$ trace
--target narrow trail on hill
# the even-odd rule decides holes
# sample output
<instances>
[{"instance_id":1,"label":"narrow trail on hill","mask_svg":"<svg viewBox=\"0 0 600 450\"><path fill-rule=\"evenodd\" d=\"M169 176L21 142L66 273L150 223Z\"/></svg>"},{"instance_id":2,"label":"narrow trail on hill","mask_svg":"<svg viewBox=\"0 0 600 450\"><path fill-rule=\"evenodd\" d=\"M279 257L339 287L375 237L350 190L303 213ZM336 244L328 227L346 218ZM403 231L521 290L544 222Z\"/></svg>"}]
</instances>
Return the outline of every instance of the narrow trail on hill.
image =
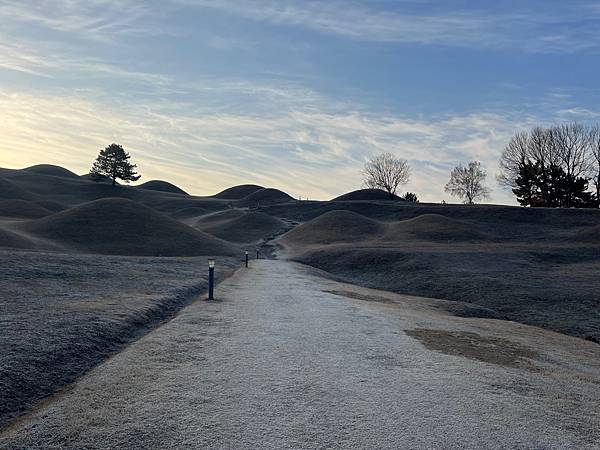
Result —
<instances>
[{"instance_id":1,"label":"narrow trail on hill","mask_svg":"<svg viewBox=\"0 0 600 450\"><path fill-rule=\"evenodd\" d=\"M565 449L599 448L600 430L600 345L510 322L451 317L439 309L435 300L402 296L331 281L306 266L279 260L258 260L217 286L217 302L195 301L170 322L152 332L89 373L59 397L53 399L0 434L0 448L374 448L506 448Z\"/></svg>"}]
</instances>

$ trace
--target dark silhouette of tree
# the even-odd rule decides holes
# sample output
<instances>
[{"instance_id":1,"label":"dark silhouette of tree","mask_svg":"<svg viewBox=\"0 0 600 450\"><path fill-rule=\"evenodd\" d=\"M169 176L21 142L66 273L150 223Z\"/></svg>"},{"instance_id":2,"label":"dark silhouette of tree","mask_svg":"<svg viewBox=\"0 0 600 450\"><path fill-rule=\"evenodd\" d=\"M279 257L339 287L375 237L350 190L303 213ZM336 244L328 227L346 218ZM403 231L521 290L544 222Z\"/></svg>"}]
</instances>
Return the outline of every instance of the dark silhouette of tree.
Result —
<instances>
[{"instance_id":1,"label":"dark silhouette of tree","mask_svg":"<svg viewBox=\"0 0 600 450\"><path fill-rule=\"evenodd\" d=\"M471 161L467 167L460 165L452 170L450 179L445 187L445 191L456 197L463 199L464 203L471 205L478 201L489 197L490 190L484 185L487 174L478 161Z\"/></svg>"},{"instance_id":2,"label":"dark silhouette of tree","mask_svg":"<svg viewBox=\"0 0 600 450\"><path fill-rule=\"evenodd\" d=\"M566 173L564 169L556 164L552 164L548 167L543 168L540 163L533 163L529 161L522 166L520 175L515 181L516 187L512 190L521 205L533 207L591 207L595 205L595 197L588 189L588 179Z\"/></svg>"},{"instance_id":3,"label":"dark silhouette of tree","mask_svg":"<svg viewBox=\"0 0 600 450\"><path fill-rule=\"evenodd\" d=\"M118 179L127 182L136 181L142 177L135 172L136 165L129 162L130 157L129 153L125 151L121 145L113 143L100 152L90 171L90 173L95 181L99 181L104 177L111 178L113 187Z\"/></svg>"},{"instance_id":4,"label":"dark silhouette of tree","mask_svg":"<svg viewBox=\"0 0 600 450\"><path fill-rule=\"evenodd\" d=\"M582 194L581 187L588 184L590 179L594 184L596 192L594 196L597 200L600 195L600 127L589 127L576 123L565 123L546 128L536 127L530 132L517 133L510 141L503 151L500 161L500 174L497 179L500 184L512 188L519 201L530 206L541 205L551 207L580 207L588 204L587 195ZM534 197L530 197L529 190L535 187L536 191Z\"/></svg>"},{"instance_id":5,"label":"dark silhouette of tree","mask_svg":"<svg viewBox=\"0 0 600 450\"><path fill-rule=\"evenodd\" d=\"M398 187L407 183L410 179L410 166L406 160L397 158L391 153L383 153L366 162L363 170L364 184L370 188L382 189L388 192L390 199L394 199Z\"/></svg>"},{"instance_id":6,"label":"dark silhouette of tree","mask_svg":"<svg viewBox=\"0 0 600 450\"><path fill-rule=\"evenodd\" d=\"M417 203L419 202L418 198L416 194L411 192L407 192L402 198L406 201L410 202Z\"/></svg>"},{"instance_id":7,"label":"dark silhouette of tree","mask_svg":"<svg viewBox=\"0 0 600 450\"><path fill-rule=\"evenodd\" d=\"M600 207L600 125L595 125L590 131L589 141L590 151L590 176L595 188L596 207Z\"/></svg>"}]
</instances>

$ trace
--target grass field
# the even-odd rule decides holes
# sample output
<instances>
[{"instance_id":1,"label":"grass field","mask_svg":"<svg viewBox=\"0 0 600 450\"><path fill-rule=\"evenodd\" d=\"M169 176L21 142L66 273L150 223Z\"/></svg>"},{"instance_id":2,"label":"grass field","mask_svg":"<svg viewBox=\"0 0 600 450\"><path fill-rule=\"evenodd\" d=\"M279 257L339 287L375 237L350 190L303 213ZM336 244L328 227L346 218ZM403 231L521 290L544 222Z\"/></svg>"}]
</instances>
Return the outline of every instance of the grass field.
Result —
<instances>
[{"instance_id":1,"label":"grass field","mask_svg":"<svg viewBox=\"0 0 600 450\"><path fill-rule=\"evenodd\" d=\"M125 257L0 250L0 284L2 288L2 301L0 305L0 428L13 417L72 381L149 329L168 318L205 291L207 274L205 257L183 258ZM218 262L217 282L240 264L231 258L220 258Z\"/></svg>"}]
</instances>

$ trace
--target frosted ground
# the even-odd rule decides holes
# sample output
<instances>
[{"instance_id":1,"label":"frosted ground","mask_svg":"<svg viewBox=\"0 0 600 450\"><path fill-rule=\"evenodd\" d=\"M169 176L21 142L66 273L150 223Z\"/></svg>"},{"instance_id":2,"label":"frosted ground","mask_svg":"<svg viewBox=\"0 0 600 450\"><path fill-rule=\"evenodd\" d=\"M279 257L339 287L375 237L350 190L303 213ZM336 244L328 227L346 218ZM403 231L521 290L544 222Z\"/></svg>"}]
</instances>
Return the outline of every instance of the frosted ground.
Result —
<instances>
[{"instance_id":1,"label":"frosted ground","mask_svg":"<svg viewBox=\"0 0 600 450\"><path fill-rule=\"evenodd\" d=\"M153 327L171 316L206 289L206 257L180 258L128 257L13 251L0 249L0 284L2 295L0 314L0 389L2 393L0 407L0 426L4 425L12 416L25 410L37 401L69 383ZM219 259L220 277L240 264L232 259L223 258Z\"/></svg>"}]
</instances>

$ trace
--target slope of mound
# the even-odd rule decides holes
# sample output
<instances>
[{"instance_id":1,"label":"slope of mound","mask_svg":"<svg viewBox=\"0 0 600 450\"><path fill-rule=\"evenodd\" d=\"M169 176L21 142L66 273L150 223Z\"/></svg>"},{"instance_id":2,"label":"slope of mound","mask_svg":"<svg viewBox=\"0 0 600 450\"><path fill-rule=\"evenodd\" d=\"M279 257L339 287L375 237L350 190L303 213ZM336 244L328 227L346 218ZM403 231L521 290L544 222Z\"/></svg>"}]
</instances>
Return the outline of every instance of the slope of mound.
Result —
<instances>
[{"instance_id":1,"label":"slope of mound","mask_svg":"<svg viewBox=\"0 0 600 450\"><path fill-rule=\"evenodd\" d=\"M136 187L143 189L158 191L186 195L190 195L178 187L168 182L160 180L152 180L142 184Z\"/></svg>"},{"instance_id":2,"label":"slope of mound","mask_svg":"<svg viewBox=\"0 0 600 450\"><path fill-rule=\"evenodd\" d=\"M35 243L28 239L11 231L1 228L0 229L0 247L20 249L32 249L36 248Z\"/></svg>"},{"instance_id":3,"label":"slope of mound","mask_svg":"<svg viewBox=\"0 0 600 450\"><path fill-rule=\"evenodd\" d=\"M227 209L219 212L208 214L198 218L195 224L196 228L202 229L211 227L226 223L230 221L241 217L245 214L242 210L236 209Z\"/></svg>"},{"instance_id":4,"label":"slope of mound","mask_svg":"<svg viewBox=\"0 0 600 450\"><path fill-rule=\"evenodd\" d=\"M600 244L600 225L592 227L576 232L573 240L586 243Z\"/></svg>"},{"instance_id":5,"label":"slope of mound","mask_svg":"<svg viewBox=\"0 0 600 450\"><path fill-rule=\"evenodd\" d=\"M66 207L60 203L52 200L41 200L34 202L38 205L48 210L53 213L61 211L62 211L67 208Z\"/></svg>"},{"instance_id":6,"label":"slope of mound","mask_svg":"<svg viewBox=\"0 0 600 450\"><path fill-rule=\"evenodd\" d=\"M282 236L282 240L298 245L325 244L343 242L353 242L380 236L385 232L385 225L379 222L370 219L359 214L344 210L334 210L326 213L316 218L297 227Z\"/></svg>"},{"instance_id":7,"label":"slope of mound","mask_svg":"<svg viewBox=\"0 0 600 450\"><path fill-rule=\"evenodd\" d=\"M254 192L240 200L239 199L239 204L246 206L256 206L288 202L294 200L293 198L286 193L280 190L272 188L264 188L266 189L261 189Z\"/></svg>"},{"instance_id":8,"label":"slope of mound","mask_svg":"<svg viewBox=\"0 0 600 450\"><path fill-rule=\"evenodd\" d=\"M360 189L344 194L333 199L332 201L341 201L364 200L392 200L387 192L383 190L379 189ZM400 200L400 197L394 195L393 200Z\"/></svg>"},{"instance_id":9,"label":"slope of mound","mask_svg":"<svg viewBox=\"0 0 600 450\"><path fill-rule=\"evenodd\" d=\"M103 254L148 256L152 255L171 256L219 255L232 255L238 253L237 249L229 243L187 226L165 215L143 205L126 199L116 198L108 198L87 203L26 224L23 228L36 235L68 245L80 251Z\"/></svg>"},{"instance_id":10,"label":"slope of mound","mask_svg":"<svg viewBox=\"0 0 600 450\"><path fill-rule=\"evenodd\" d=\"M221 199L236 200L242 199L255 192L264 189L264 187L252 184L245 184L243 185L233 186L233 187L226 189L213 196L213 197Z\"/></svg>"},{"instance_id":11,"label":"slope of mound","mask_svg":"<svg viewBox=\"0 0 600 450\"><path fill-rule=\"evenodd\" d=\"M188 207L176 210L170 213L170 215L178 219L188 219L204 215L208 213L207 209L200 207Z\"/></svg>"},{"instance_id":12,"label":"slope of mound","mask_svg":"<svg viewBox=\"0 0 600 450\"><path fill-rule=\"evenodd\" d=\"M92 181L96 183L108 184L112 184L112 180L108 177L103 175L100 175L95 178L89 173L78 176L81 180L82 179L89 181ZM120 184L117 180L116 184L118 185Z\"/></svg>"},{"instance_id":13,"label":"slope of mound","mask_svg":"<svg viewBox=\"0 0 600 450\"><path fill-rule=\"evenodd\" d=\"M225 240L238 243L249 243L254 242L271 237L284 228L285 224L281 220L260 212L251 212L240 216L220 224L214 224L210 227L204 228L204 231Z\"/></svg>"},{"instance_id":14,"label":"slope of mound","mask_svg":"<svg viewBox=\"0 0 600 450\"><path fill-rule=\"evenodd\" d=\"M36 196L32 193L18 186L4 177L0 177L0 198L7 199L35 200Z\"/></svg>"},{"instance_id":15,"label":"slope of mound","mask_svg":"<svg viewBox=\"0 0 600 450\"><path fill-rule=\"evenodd\" d=\"M475 230L473 226L466 223L437 214L424 214L414 218L394 223L390 225L390 236L393 240L394 236L410 235L422 240L441 241L463 241L484 240L489 238L485 234Z\"/></svg>"},{"instance_id":16,"label":"slope of mound","mask_svg":"<svg viewBox=\"0 0 600 450\"><path fill-rule=\"evenodd\" d=\"M73 172L65 168L59 166L48 164L39 164L23 169L24 171L46 175L71 178L79 178L79 176Z\"/></svg>"},{"instance_id":17,"label":"slope of mound","mask_svg":"<svg viewBox=\"0 0 600 450\"><path fill-rule=\"evenodd\" d=\"M0 200L0 216L6 217L23 218L41 218L51 214L53 212L35 203L26 200L16 199L7 199L5 200Z\"/></svg>"}]
</instances>

